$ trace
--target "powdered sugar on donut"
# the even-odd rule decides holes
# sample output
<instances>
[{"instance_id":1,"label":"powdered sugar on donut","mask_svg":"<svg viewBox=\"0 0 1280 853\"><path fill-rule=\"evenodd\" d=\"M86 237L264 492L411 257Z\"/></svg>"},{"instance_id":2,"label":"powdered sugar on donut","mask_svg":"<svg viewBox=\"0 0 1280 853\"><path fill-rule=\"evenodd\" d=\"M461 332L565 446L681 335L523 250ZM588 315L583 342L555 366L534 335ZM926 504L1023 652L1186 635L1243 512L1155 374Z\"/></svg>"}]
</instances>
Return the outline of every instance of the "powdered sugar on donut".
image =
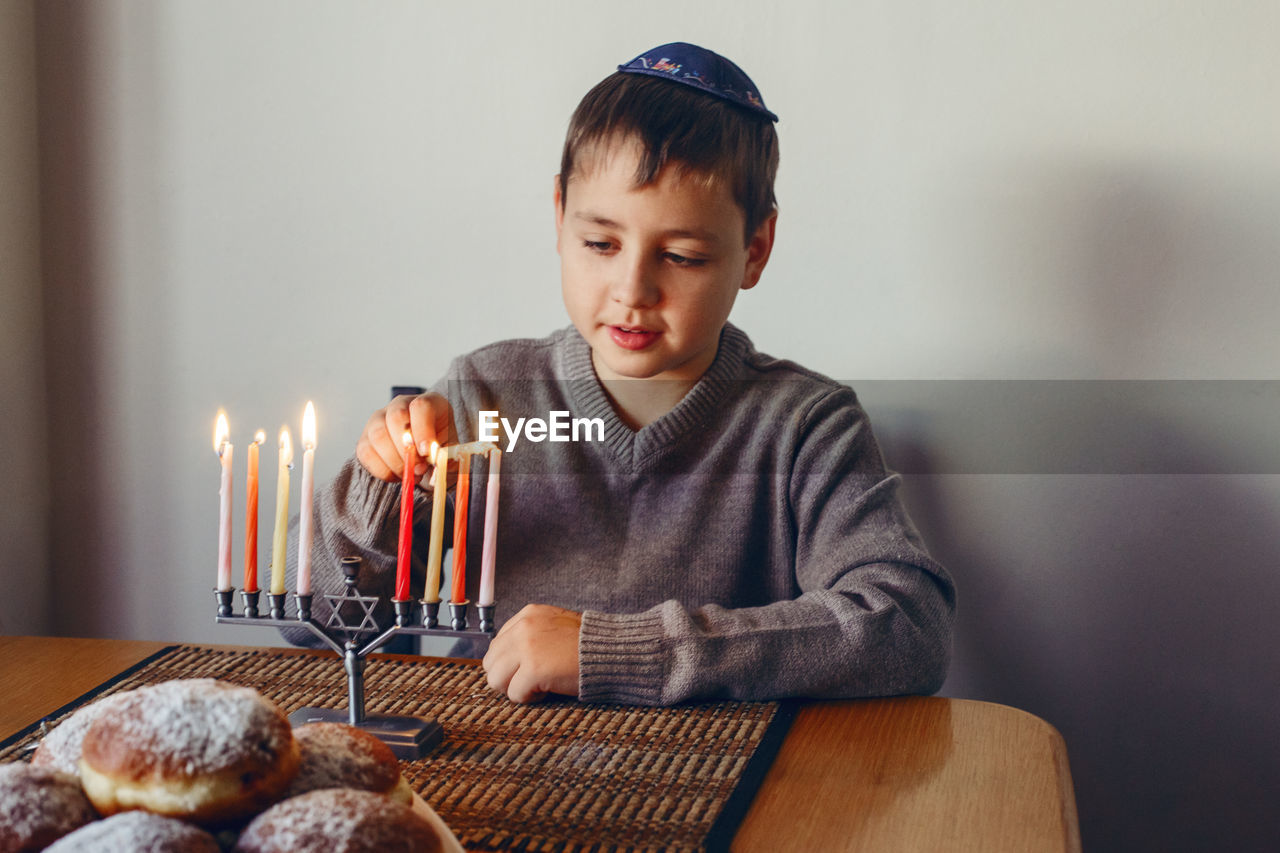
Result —
<instances>
[{"instance_id":1,"label":"powdered sugar on donut","mask_svg":"<svg viewBox=\"0 0 1280 853\"><path fill-rule=\"evenodd\" d=\"M387 745L369 733L353 727L336 723L313 723L295 728L294 735L300 747L301 761L298 774L290 785L289 796L326 788L346 787L386 794L395 788L400 778L399 762Z\"/></svg>"},{"instance_id":2,"label":"powdered sugar on donut","mask_svg":"<svg viewBox=\"0 0 1280 853\"><path fill-rule=\"evenodd\" d=\"M98 817L74 776L52 768L17 764L0 765L0 850L40 849L58 838Z\"/></svg>"},{"instance_id":3,"label":"powdered sugar on donut","mask_svg":"<svg viewBox=\"0 0 1280 853\"><path fill-rule=\"evenodd\" d=\"M256 818L243 832L235 849L241 853L263 853L317 851L329 853L357 853L388 850L429 852L441 849L441 842L433 827L406 806L376 794L348 789L331 789L312 792L277 804Z\"/></svg>"},{"instance_id":4,"label":"powdered sugar on donut","mask_svg":"<svg viewBox=\"0 0 1280 853\"><path fill-rule=\"evenodd\" d=\"M79 766L84 736L92 722L104 711L120 701L127 694L115 694L98 700L77 710L64 720L45 737L32 757L31 764L35 766L48 766L75 775L79 775Z\"/></svg>"},{"instance_id":5,"label":"powdered sugar on donut","mask_svg":"<svg viewBox=\"0 0 1280 853\"><path fill-rule=\"evenodd\" d=\"M182 821L138 811L129 811L85 826L66 836L48 848L45 853L135 853L142 851L149 853L219 853L220 848L212 835Z\"/></svg>"},{"instance_id":6,"label":"powdered sugar on donut","mask_svg":"<svg viewBox=\"0 0 1280 853\"><path fill-rule=\"evenodd\" d=\"M91 724L85 740L85 760L101 770L124 745L131 753L147 756L149 766L139 765L135 779L147 774L190 777L217 771L247 760L268 763L286 747L291 734L286 725L282 728L278 709L254 690L209 679L167 681L121 695L121 701L112 705L112 713L99 715Z\"/></svg>"}]
</instances>

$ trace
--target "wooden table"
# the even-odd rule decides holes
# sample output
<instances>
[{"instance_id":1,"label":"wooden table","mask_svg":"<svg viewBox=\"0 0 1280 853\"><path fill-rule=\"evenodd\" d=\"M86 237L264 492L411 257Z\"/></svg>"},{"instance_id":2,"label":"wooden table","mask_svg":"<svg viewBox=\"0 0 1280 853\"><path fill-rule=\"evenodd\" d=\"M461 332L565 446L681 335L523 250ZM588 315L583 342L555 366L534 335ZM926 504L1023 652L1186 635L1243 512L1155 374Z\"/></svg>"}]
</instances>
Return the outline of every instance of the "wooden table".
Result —
<instances>
[{"instance_id":1,"label":"wooden table","mask_svg":"<svg viewBox=\"0 0 1280 853\"><path fill-rule=\"evenodd\" d=\"M909 697L881 700L814 702L802 707L733 844L733 850L876 851L1079 851L1080 845L1073 789L1064 743L1055 728L1023 711L991 703L933 697ZM0 704L0 739L15 733L167 645L158 642L0 636L0 685L6 697Z\"/></svg>"}]
</instances>

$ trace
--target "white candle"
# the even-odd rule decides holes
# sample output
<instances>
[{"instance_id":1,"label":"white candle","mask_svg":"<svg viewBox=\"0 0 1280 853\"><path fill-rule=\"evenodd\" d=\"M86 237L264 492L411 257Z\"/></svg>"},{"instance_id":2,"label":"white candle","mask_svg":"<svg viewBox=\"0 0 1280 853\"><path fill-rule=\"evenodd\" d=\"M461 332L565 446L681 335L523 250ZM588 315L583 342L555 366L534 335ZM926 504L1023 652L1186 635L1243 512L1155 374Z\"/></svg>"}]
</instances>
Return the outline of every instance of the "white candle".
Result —
<instances>
[{"instance_id":1,"label":"white candle","mask_svg":"<svg viewBox=\"0 0 1280 853\"><path fill-rule=\"evenodd\" d=\"M233 470L233 447L229 440L229 427L225 413L220 411L216 421L214 441L214 447L219 456L221 466L219 548L217 572L217 589L224 592L231 590L231 549L232 531L231 526Z\"/></svg>"},{"instance_id":2,"label":"white candle","mask_svg":"<svg viewBox=\"0 0 1280 853\"><path fill-rule=\"evenodd\" d=\"M483 545L477 606L492 606L495 600L494 582L496 555L496 539L499 498L499 481L502 452L496 448L489 450L489 469L487 482Z\"/></svg>"},{"instance_id":3,"label":"white candle","mask_svg":"<svg viewBox=\"0 0 1280 853\"><path fill-rule=\"evenodd\" d=\"M316 429L316 418L313 403L309 401L306 405L303 422L302 434L304 448L301 491L299 550L297 573L297 596L311 595L311 549L313 534L314 459L317 434Z\"/></svg>"}]
</instances>

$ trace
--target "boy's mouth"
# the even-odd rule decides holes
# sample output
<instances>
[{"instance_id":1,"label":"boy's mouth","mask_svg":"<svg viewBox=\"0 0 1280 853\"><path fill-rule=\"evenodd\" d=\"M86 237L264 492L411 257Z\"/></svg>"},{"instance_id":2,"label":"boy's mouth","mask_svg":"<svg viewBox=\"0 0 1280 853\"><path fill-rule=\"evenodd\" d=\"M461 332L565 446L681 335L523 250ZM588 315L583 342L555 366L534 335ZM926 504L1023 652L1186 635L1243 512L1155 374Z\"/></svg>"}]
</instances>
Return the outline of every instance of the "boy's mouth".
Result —
<instances>
[{"instance_id":1,"label":"boy's mouth","mask_svg":"<svg viewBox=\"0 0 1280 853\"><path fill-rule=\"evenodd\" d=\"M610 336L614 343L625 349L632 350L642 350L649 346L656 341L661 333L640 328L634 328L622 326L609 326Z\"/></svg>"}]
</instances>

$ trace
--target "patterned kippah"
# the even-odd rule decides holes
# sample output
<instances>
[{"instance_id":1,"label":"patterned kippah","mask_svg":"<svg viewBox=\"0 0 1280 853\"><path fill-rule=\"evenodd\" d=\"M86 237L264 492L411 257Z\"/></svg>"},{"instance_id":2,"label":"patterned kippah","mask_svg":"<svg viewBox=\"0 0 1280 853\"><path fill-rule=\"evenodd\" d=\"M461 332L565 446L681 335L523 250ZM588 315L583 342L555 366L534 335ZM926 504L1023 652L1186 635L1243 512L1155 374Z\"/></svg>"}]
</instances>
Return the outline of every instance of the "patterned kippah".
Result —
<instances>
[{"instance_id":1,"label":"patterned kippah","mask_svg":"<svg viewBox=\"0 0 1280 853\"><path fill-rule=\"evenodd\" d=\"M702 47L682 42L676 42L653 48L618 68L619 72L644 74L662 78L693 87L767 117L772 121L778 121L778 116L766 108L755 85L742 69L728 59Z\"/></svg>"}]
</instances>

